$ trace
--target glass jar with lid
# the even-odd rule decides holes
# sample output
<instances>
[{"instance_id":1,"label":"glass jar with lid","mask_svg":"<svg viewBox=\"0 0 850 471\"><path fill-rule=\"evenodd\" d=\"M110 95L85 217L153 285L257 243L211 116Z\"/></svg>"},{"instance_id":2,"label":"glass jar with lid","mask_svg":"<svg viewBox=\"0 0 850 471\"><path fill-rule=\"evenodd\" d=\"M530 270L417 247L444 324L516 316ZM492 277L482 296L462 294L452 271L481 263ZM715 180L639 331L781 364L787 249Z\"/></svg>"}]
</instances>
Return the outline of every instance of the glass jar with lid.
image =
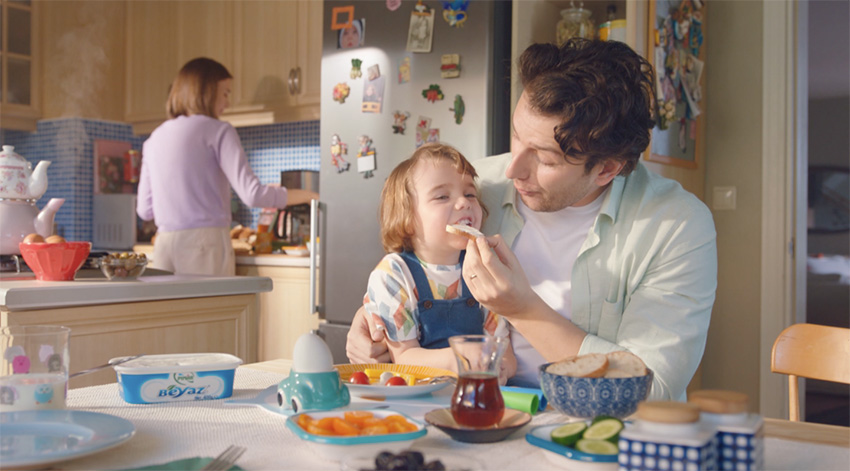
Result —
<instances>
[{"instance_id":1,"label":"glass jar with lid","mask_svg":"<svg viewBox=\"0 0 850 471\"><path fill-rule=\"evenodd\" d=\"M595 36L595 29L593 20L591 18L591 11L583 8L583 2L580 2L578 7L571 1L571 7L561 11L562 19L558 22L556 30L556 44L560 47L568 40L575 37L579 37L592 40Z\"/></svg>"}]
</instances>

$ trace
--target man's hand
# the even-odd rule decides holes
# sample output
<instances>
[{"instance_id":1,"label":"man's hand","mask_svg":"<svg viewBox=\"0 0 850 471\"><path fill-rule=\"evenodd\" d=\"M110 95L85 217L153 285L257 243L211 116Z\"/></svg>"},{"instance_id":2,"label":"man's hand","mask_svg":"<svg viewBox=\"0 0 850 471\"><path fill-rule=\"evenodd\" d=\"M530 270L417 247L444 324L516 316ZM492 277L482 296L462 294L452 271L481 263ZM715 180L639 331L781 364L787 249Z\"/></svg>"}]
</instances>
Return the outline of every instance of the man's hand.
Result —
<instances>
[{"instance_id":1,"label":"man's hand","mask_svg":"<svg viewBox=\"0 0 850 471\"><path fill-rule=\"evenodd\" d=\"M500 235L487 238L480 237L468 243L466 255L463 266L463 275L472 295L482 304L492 311L509 319L517 317L529 309L529 305L540 300L527 281L524 271L515 256Z\"/></svg>"},{"instance_id":2,"label":"man's hand","mask_svg":"<svg viewBox=\"0 0 850 471\"><path fill-rule=\"evenodd\" d=\"M370 321L364 307L360 306L353 320L347 336L346 349L346 353L349 360L352 364L375 363L392 363L383 330L375 328Z\"/></svg>"}]
</instances>

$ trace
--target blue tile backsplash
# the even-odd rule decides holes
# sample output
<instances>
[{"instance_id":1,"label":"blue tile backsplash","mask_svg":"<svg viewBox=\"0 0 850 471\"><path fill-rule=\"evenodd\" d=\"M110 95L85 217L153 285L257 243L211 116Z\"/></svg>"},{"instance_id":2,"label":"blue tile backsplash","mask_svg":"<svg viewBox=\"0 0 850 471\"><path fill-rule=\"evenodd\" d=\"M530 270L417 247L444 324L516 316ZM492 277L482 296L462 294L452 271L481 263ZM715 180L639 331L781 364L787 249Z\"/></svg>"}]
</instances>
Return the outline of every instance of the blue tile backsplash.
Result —
<instances>
[{"instance_id":1,"label":"blue tile backsplash","mask_svg":"<svg viewBox=\"0 0 850 471\"><path fill-rule=\"evenodd\" d=\"M92 240L93 161L94 141L100 139L130 142L132 149L141 150L143 142L149 136L133 136L131 124L76 118L41 120L35 133L0 129L0 144L15 146L15 151L23 156L35 166L40 159L52 162L48 170L48 190L37 204L40 209L52 197L66 198L64 204L55 217L56 232L69 240ZM250 164L254 172L262 183L279 183L281 170L320 170L319 120L241 128L237 129ZM248 208L234 194L233 198L238 208L234 219L243 225L255 227L260 213L260 208Z\"/></svg>"}]
</instances>

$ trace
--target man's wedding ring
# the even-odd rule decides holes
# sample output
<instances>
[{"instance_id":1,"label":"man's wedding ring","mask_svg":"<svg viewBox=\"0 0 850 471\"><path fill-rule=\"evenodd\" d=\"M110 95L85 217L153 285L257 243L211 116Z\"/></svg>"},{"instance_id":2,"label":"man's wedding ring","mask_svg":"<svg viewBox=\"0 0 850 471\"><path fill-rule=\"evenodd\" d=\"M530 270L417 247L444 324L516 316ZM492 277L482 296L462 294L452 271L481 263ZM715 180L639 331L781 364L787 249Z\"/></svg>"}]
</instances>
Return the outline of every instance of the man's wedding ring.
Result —
<instances>
[{"instance_id":1,"label":"man's wedding ring","mask_svg":"<svg viewBox=\"0 0 850 471\"><path fill-rule=\"evenodd\" d=\"M476 278L477 276L477 274L473 274L470 276L470 280L472 280Z\"/></svg>"}]
</instances>

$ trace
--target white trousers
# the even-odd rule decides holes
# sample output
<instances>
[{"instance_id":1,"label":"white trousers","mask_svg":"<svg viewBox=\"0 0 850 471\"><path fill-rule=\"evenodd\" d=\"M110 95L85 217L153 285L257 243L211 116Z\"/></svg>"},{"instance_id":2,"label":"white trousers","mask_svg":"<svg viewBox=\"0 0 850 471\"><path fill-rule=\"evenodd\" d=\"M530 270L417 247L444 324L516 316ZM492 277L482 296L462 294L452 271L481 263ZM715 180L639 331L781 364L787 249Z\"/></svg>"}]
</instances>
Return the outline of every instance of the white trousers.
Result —
<instances>
[{"instance_id":1,"label":"white trousers","mask_svg":"<svg viewBox=\"0 0 850 471\"><path fill-rule=\"evenodd\" d=\"M190 274L224 276L235 276L235 256L228 228L209 227L168 232L158 232L154 245L152 267L172 272L176 274Z\"/></svg>"}]
</instances>

